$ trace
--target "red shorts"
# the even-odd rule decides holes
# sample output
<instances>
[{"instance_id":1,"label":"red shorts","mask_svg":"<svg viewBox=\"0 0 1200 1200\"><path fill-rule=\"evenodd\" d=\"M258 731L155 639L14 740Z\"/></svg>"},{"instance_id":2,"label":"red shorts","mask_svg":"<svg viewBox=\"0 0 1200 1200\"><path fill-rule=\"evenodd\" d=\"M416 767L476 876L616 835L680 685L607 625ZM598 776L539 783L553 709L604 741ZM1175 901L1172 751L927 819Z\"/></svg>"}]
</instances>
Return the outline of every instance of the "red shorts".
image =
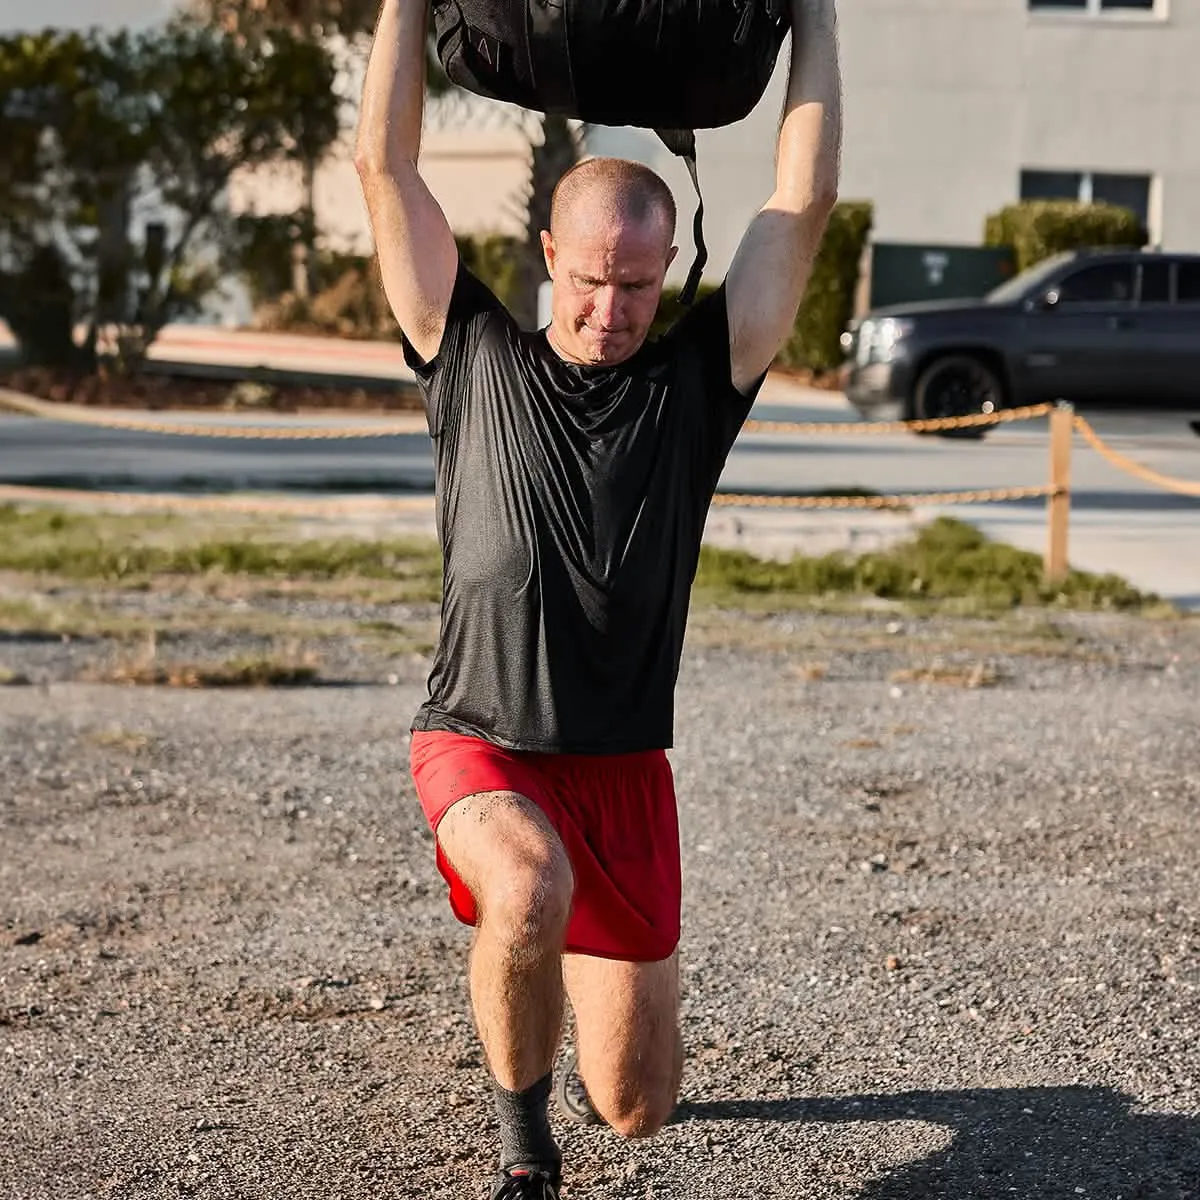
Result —
<instances>
[{"instance_id":1,"label":"red shorts","mask_svg":"<svg viewBox=\"0 0 1200 1200\"><path fill-rule=\"evenodd\" d=\"M460 799L487 791L513 791L538 804L560 836L573 869L576 889L564 948L571 952L632 961L658 961L672 955L680 936L681 882L678 822L672 769L663 750L612 756L546 754L507 750L477 738L444 732L416 732L411 739L411 768L420 802L435 836L442 817ZM473 926L478 918L474 898L437 846L437 867L448 883L451 908L460 921Z\"/></svg>"}]
</instances>

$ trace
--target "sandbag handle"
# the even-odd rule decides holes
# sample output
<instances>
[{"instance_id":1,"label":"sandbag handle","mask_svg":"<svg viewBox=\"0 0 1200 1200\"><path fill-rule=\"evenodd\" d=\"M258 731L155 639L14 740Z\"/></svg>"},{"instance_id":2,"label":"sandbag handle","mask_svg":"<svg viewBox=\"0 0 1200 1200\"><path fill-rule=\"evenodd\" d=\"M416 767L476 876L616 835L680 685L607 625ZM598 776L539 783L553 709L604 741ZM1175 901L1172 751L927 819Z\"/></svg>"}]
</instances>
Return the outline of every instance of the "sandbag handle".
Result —
<instances>
[{"instance_id":1,"label":"sandbag handle","mask_svg":"<svg viewBox=\"0 0 1200 1200\"><path fill-rule=\"evenodd\" d=\"M574 117L577 106L566 19L566 0L525 0L527 42L530 77L542 111Z\"/></svg>"},{"instance_id":2,"label":"sandbag handle","mask_svg":"<svg viewBox=\"0 0 1200 1200\"><path fill-rule=\"evenodd\" d=\"M695 131L675 129L655 129L656 133L669 151L684 159L698 198L698 202L693 224L693 235L696 248L696 255L679 299L683 305L690 305L694 301L708 257L703 235L704 202L698 178Z\"/></svg>"}]
</instances>

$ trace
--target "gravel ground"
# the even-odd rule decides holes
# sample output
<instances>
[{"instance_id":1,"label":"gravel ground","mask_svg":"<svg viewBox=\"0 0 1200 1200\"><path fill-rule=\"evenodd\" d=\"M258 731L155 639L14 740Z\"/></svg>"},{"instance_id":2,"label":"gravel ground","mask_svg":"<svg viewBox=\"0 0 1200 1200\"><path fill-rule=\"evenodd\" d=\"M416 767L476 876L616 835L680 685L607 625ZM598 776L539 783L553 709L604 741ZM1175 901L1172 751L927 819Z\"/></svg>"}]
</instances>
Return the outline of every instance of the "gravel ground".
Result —
<instances>
[{"instance_id":1,"label":"gravel ground","mask_svg":"<svg viewBox=\"0 0 1200 1200\"><path fill-rule=\"evenodd\" d=\"M684 848L685 1097L675 1120L654 1143L622 1144L607 1131L562 1129L570 1197L1144 1198L1200 1198L1200 739L1200 626L1113 618L1034 618L1027 627L878 615L698 620L680 681L676 749ZM362 638L325 639L316 645L326 686L271 691L138 688L78 682L122 650L102 641L0 637L0 663L33 685L0 688L0 1190L2 1200L479 1197L493 1164L494 1134L485 1073L468 1011L464 964L470 934L451 919L407 771L406 724L423 691L424 658ZM260 649L270 641L222 633L159 644L160 655L220 657ZM938 662L978 687L896 680L896 672ZM361 616L350 604L278 602L313 620Z\"/></svg>"}]
</instances>

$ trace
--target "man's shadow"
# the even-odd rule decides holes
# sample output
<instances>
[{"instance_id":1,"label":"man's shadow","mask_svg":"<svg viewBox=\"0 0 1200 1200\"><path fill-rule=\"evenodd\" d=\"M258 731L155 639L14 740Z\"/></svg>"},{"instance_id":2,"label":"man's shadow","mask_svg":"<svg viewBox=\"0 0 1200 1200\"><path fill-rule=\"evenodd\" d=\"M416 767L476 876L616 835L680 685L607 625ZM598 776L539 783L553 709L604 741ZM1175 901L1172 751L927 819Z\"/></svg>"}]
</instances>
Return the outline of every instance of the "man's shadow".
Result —
<instances>
[{"instance_id":1,"label":"man's shadow","mask_svg":"<svg viewBox=\"0 0 1200 1200\"><path fill-rule=\"evenodd\" d=\"M1043 1200L1047 1197L1093 1200L1200 1200L1200 1117L1178 1114L1146 1114L1135 1111L1133 1098L1106 1087L1067 1086L1038 1088L929 1091L787 1100L746 1100L682 1103L674 1116L675 1122L744 1119L757 1121L823 1123L919 1121L942 1125L953 1133L949 1145L932 1155L896 1168L864 1186L858 1200L916 1200L945 1197L960 1200Z\"/></svg>"}]
</instances>

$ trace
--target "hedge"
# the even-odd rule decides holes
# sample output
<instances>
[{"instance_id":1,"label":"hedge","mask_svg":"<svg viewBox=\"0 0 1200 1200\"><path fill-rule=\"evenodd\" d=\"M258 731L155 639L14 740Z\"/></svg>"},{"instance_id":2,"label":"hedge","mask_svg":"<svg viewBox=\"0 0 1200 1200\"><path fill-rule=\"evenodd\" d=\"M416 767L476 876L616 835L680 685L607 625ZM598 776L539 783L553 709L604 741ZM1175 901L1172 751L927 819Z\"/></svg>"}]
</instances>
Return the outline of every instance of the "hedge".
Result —
<instances>
[{"instance_id":1,"label":"hedge","mask_svg":"<svg viewBox=\"0 0 1200 1200\"><path fill-rule=\"evenodd\" d=\"M776 360L779 365L789 368L805 368L817 372L833 370L841 364L844 354L840 344L841 336L853 316L863 254L873 225L873 206L870 202L853 201L836 204L816 257L810 281L796 320L794 332Z\"/></svg>"},{"instance_id":2,"label":"hedge","mask_svg":"<svg viewBox=\"0 0 1200 1200\"><path fill-rule=\"evenodd\" d=\"M1148 233L1131 209L1104 203L1084 203L1068 201L1039 200L1021 202L1007 206L986 217L983 243L988 246L1011 246L1015 252L1019 272L1051 256L1069 250L1101 246L1143 247L1148 242Z\"/></svg>"},{"instance_id":3,"label":"hedge","mask_svg":"<svg viewBox=\"0 0 1200 1200\"><path fill-rule=\"evenodd\" d=\"M853 314L864 249L873 223L873 206L868 202L842 202L835 206L815 261L807 292L799 310L792 335L777 357L776 364L788 368L804 368L817 372L833 370L842 362L841 336ZM679 301L679 287L665 288L651 336L655 335L670 327L685 310ZM702 283L697 293L697 301L714 290L715 285Z\"/></svg>"},{"instance_id":4,"label":"hedge","mask_svg":"<svg viewBox=\"0 0 1200 1200\"><path fill-rule=\"evenodd\" d=\"M511 305L519 282L519 269L522 246L517 237L498 233L484 235L456 234L455 239L463 265L492 290L502 304Z\"/></svg>"}]
</instances>

